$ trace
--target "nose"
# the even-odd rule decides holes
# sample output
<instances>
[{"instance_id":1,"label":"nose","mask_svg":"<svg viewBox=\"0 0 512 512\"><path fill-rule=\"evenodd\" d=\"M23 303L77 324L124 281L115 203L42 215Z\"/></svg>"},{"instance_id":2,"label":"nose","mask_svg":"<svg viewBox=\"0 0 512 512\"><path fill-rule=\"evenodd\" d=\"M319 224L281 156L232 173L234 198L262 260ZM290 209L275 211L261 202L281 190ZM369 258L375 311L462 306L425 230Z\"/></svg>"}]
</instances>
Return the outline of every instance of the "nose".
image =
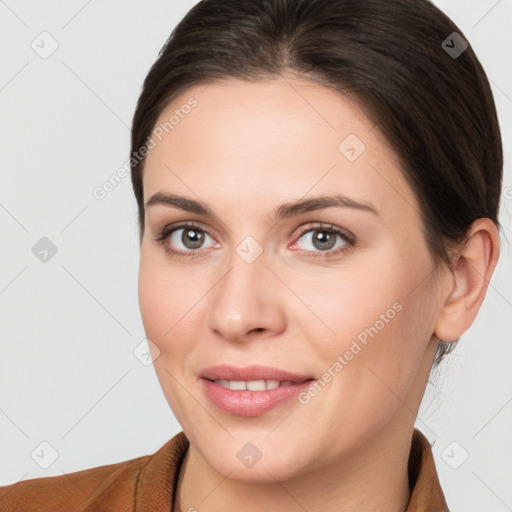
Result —
<instances>
[{"instance_id":1,"label":"nose","mask_svg":"<svg viewBox=\"0 0 512 512\"><path fill-rule=\"evenodd\" d=\"M254 338L271 337L285 329L285 312L286 288L276 276L276 269L269 269L269 262L264 252L252 262L247 261L235 251L209 296L207 319L208 327L215 335L231 342L242 343Z\"/></svg>"}]
</instances>

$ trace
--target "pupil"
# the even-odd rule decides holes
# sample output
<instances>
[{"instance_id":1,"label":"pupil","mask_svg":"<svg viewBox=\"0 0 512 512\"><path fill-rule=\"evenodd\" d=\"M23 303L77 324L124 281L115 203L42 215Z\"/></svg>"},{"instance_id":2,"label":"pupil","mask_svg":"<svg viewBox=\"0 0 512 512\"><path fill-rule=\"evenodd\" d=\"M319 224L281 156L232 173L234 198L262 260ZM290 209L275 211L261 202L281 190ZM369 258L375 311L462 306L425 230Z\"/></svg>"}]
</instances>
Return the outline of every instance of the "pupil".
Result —
<instances>
[{"instance_id":1,"label":"pupil","mask_svg":"<svg viewBox=\"0 0 512 512\"><path fill-rule=\"evenodd\" d=\"M204 234L198 230L194 230L190 229L185 231L184 232L182 238L184 245L191 249L198 248L201 246L204 239Z\"/></svg>"},{"instance_id":2,"label":"pupil","mask_svg":"<svg viewBox=\"0 0 512 512\"><path fill-rule=\"evenodd\" d=\"M332 233L324 231L317 231L317 236L313 236L313 242L318 249L329 249L334 246L335 238ZM318 247L317 241L319 243Z\"/></svg>"}]
</instances>

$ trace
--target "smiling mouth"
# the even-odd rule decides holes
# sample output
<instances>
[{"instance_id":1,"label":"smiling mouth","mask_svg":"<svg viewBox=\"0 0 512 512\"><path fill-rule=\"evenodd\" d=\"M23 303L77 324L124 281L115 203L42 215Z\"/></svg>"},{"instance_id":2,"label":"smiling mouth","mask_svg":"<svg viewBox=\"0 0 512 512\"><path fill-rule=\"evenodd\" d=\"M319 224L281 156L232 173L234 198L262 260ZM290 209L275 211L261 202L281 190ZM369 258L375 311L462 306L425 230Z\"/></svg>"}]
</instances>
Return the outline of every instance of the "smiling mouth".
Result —
<instances>
[{"instance_id":1,"label":"smiling mouth","mask_svg":"<svg viewBox=\"0 0 512 512\"><path fill-rule=\"evenodd\" d=\"M263 379L243 381L239 380L211 379L203 377L201 380L203 384L203 390L207 398L223 413L240 417L253 417L262 415L290 401L304 391L315 379L311 378L295 381L271 379Z\"/></svg>"}]
</instances>

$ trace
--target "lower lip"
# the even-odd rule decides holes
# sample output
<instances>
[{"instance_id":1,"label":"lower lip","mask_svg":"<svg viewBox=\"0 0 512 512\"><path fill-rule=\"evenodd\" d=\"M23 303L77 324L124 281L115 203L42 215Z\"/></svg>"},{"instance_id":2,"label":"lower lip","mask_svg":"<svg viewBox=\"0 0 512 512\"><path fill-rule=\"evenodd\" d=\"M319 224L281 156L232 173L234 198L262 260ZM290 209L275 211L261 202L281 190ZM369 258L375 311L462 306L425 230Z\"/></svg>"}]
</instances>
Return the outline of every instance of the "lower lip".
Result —
<instances>
[{"instance_id":1,"label":"lower lip","mask_svg":"<svg viewBox=\"0 0 512 512\"><path fill-rule=\"evenodd\" d=\"M253 416L257 416L271 410L296 396L306 389L313 381L313 379L298 384L294 384L261 391L254 391L244 390L240 391L228 389L207 379L202 379L206 394L211 401L222 411L229 414L248 417Z\"/></svg>"}]
</instances>

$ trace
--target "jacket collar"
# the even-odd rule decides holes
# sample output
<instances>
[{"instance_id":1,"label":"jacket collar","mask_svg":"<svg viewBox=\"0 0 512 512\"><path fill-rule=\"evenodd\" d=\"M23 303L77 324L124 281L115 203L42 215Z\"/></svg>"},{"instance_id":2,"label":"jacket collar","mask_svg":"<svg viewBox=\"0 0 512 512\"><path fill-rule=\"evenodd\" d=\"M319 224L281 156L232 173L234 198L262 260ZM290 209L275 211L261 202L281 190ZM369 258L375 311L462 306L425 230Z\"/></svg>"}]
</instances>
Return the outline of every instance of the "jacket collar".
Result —
<instances>
[{"instance_id":1,"label":"jacket collar","mask_svg":"<svg viewBox=\"0 0 512 512\"><path fill-rule=\"evenodd\" d=\"M431 446L428 440L421 431L415 428L413 433L410 453L408 465L409 481L409 485L411 490L411 497L406 512L449 512L449 510L438 478Z\"/></svg>"}]
</instances>

